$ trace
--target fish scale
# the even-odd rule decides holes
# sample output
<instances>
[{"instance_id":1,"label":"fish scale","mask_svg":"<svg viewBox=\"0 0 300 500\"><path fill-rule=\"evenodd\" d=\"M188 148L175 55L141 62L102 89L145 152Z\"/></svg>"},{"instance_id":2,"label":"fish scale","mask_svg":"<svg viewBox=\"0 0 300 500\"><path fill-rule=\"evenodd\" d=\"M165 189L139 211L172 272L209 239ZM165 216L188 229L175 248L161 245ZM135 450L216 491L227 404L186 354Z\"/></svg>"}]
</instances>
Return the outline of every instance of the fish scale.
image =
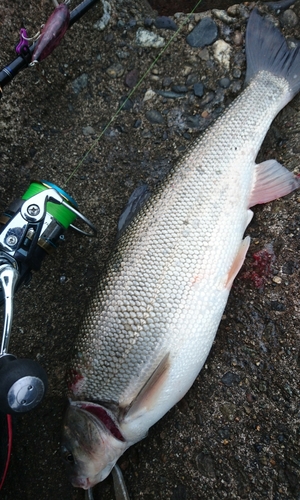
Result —
<instances>
[{"instance_id":1,"label":"fish scale","mask_svg":"<svg viewBox=\"0 0 300 500\"><path fill-rule=\"evenodd\" d=\"M300 48L289 51L281 34L272 24L264 20L254 10L249 21L246 40L247 60L247 87L201 138L197 140L146 202L121 236L83 321L76 343L72 365L69 394L71 402L65 417L63 449L72 462L72 484L87 488L104 479L124 450L144 437L150 427L162 417L189 389L207 358L225 307L232 283L244 260L251 238L242 238L252 216L251 206L269 201L289 193L300 186L299 178L272 159L255 166L255 159L269 126L276 115L300 88ZM94 430L87 437L86 427Z\"/></svg>"}]
</instances>

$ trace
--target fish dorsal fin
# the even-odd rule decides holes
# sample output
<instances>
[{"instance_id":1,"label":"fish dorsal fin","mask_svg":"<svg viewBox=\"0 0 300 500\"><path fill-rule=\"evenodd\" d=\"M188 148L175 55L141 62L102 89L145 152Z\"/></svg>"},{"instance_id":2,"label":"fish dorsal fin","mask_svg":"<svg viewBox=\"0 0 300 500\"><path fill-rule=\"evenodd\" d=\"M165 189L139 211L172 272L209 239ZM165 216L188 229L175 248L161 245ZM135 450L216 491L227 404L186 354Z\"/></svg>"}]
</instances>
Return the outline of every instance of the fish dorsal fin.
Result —
<instances>
[{"instance_id":1,"label":"fish dorsal fin","mask_svg":"<svg viewBox=\"0 0 300 500\"><path fill-rule=\"evenodd\" d=\"M142 184L135 189L131 195L122 213L119 218L118 225L117 240L118 240L135 216L139 211L145 203L151 194L149 189L146 184Z\"/></svg>"},{"instance_id":2,"label":"fish dorsal fin","mask_svg":"<svg viewBox=\"0 0 300 500\"><path fill-rule=\"evenodd\" d=\"M226 284L225 286L230 289L232 285L234 280L241 268L245 259L250 243L250 237L246 236L241 243L240 247L227 276Z\"/></svg>"},{"instance_id":3,"label":"fish dorsal fin","mask_svg":"<svg viewBox=\"0 0 300 500\"><path fill-rule=\"evenodd\" d=\"M300 187L300 178L295 175L275 160L267 160L255 166L255 180L249 202L249 207L259 204L266 203L281 197L290 193L294 190Z\"/></svg>"},{"instance_id":4,"label":"fish dorsal fin","mask_svg":"<svg viewBox=\"0 0 300 500\"><path fill-rule=\"evenodd\" d=\"M142 414L146 411L149 411L155 404L162 385L167 377L168 371L170 365L169 360L169 353L167 353L161 361L155 370L147 381L130 406L129 410L126 413L126 420L136 418L141 414Z\"/></svg>"}]
</instances>

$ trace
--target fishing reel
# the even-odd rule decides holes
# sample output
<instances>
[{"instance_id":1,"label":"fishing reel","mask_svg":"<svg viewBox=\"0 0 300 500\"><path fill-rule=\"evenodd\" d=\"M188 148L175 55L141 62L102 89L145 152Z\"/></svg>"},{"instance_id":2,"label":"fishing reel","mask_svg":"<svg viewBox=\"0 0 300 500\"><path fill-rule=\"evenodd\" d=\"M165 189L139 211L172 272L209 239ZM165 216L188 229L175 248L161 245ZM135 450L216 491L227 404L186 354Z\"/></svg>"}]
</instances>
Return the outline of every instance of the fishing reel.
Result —
<instances>
[{"instance_id":1,"label":"fishing reel","mask_svg":"<svg viewBox=\"0 0 300 500\"><path fill-rule=\"evenodd\" d=\"M14 293L22 283L28 283L31 278L31 270L36 271L40 269L44 257L55 250L64 238L64 232L70 227L87 236L96 236L96 229L92 223L78 211L77 202L64 191L53 184L45 181L33 181L21 199L13 201L0 217L0 304L4 304L4 318L3 331L0 352L0 411L9 414L26 412L37 406L42 399L47 389L47 376L45 370L36 362L30 359L18 359L8 352L13 316L13 305ZM86 232L72 224L76 217L80 219L88 226L91 231Z\"/></svg>"}]
</instances>

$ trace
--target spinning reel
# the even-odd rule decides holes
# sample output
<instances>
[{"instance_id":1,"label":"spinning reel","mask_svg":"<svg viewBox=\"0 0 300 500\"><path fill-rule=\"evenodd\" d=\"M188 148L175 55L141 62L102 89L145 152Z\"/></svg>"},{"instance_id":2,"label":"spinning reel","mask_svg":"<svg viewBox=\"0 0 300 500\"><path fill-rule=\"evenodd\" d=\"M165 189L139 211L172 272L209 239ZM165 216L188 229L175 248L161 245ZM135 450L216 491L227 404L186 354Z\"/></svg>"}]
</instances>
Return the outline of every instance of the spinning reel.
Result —
<instances>
[{"instance_id":1,"label":"spinning reel","mask_svg":"<svg viewBox=\"0 0 300 500\"><path fill-rule=\"evenodd\" d=\"M20 199L13 201L0 218L0 304L4 304L4 320L2 338L0 350L0 412L8 414L27 412L35 407L42 400L47 388L47 376L45 371L37 362L30 359L18 359L8 352L13 316L13 304L14 294L21 284L30 282L32 270L36 271L40 269L43 258L48 254L55 250L64 237L64 231L70 227L87 236L96 236L96 230L93 224L77 210L78 206L75 200L64 191L53 184L45 181L38 182L34 181ZM77 216L90 228L91 232L86 232L72 224Z\"/></svg>"}]
</instances>

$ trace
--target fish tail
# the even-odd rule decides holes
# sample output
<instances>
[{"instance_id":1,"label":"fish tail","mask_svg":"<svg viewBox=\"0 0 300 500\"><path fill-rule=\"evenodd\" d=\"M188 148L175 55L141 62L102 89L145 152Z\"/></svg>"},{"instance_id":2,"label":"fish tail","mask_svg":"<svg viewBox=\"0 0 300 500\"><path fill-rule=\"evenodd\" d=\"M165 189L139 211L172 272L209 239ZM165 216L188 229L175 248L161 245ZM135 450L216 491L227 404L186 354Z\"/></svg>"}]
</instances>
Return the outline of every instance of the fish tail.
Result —
<instances>
[{"instance_id":1,"label":"fish tail","mask_svg":"<svg viewBox=\"0 0 300 500\"><path fill-rule=\"evenodd\" d=\"M260 71L267 71L281 78L285 78L289 85L289 94L287 97L287 103L300 89L300 43L292 51L288 47L284 37L271 21L260 16L256 8L252 12L249 19L246 34L246 54L247 62L246 83L249 83L252 78Z\"/></svg>"}]
</instances>

